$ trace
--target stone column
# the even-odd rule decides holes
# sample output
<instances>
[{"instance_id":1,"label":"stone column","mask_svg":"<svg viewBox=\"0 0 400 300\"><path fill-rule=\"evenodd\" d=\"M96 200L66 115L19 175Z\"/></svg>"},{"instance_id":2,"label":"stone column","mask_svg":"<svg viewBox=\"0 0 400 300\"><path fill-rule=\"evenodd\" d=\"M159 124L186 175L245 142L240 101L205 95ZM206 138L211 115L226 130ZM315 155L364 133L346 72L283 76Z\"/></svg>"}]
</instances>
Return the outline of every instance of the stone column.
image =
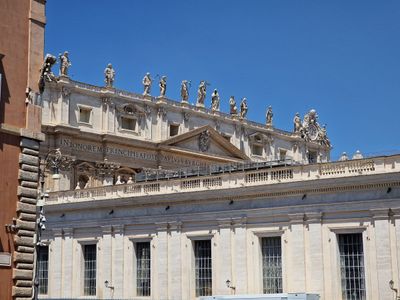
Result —
<instances>
[{"instance_id":1,"label":"stone column","mask_svg":"<svg viewBox=\"0 0 400 300\"><path fill-rule=\"evenodd\" d=\"M233 250L232 263L233 267L232 278L232 285L236 287L236 294L248 294L247 279L247 243L246 222L247 222L246 218L241 218L234 221L234 231Z\"/></svg>"},{"instance_id":2,"label":"stone column","mask_svg":"<svg viewBox=\"0 0 400 300\"><path fill-rule=\"evenodd\" d=\"M168 243L168 279L169 292L168 299L182 299L181 281L182 283L182 264L181 241L181 222L173 222L170 223Z\"/></svg>"},{"instance_id":3,"label":"stone column","mask_svg":"<svg viewBox=\"0 0 400 300\"><path fill-rule=\"evenodd\" d=\"M123 293L124 289L123 282L124 284L124 266L125 268L124 261L124 225L113 225L113 234L114 238L112 240L112 252L113 260L112 271L112 275L111 282L114 287L114 295L113 295L115 299L123 299L124 297ZM127 267L132 267L131 265Z\"/></svg>"},{"instance_id":4,"label":"stone column","mask_svg":"<svg viewBox=\"0 0 400 300\"><path fill-rule=\"evenodd\" d=\"M306 284L306 290L307 292L319 294L323 299L324 297L323 293L324 289L323 250L322 247L322 228L321 224L322 218L322 214L318 212L314 213L306 213L306 229L304 233L305 237L305 246Z\"/></svg>"},{"instance_id":5,"label":"stone column","mask_svg":"<svg viewBox=\"0 0 400 300\"><path fill-rule=\"evenodd\" d=\"M373 215L375 234L376 262L376 267L378 282L378 294L381 299L392 299L393 293L388 287L388 283L392 278L391 253L389 230L389 209L375 209L371 211ZM365 251L365 245L364 247L364 253Z\"/></svg>"},{"instance_id":6,"label":"stone column","mask_svg":"<svg viewBox=\"0 0 400 300\"><path fill-rule=\"evenodd\" d=\"M167 232L168 228L168 223L157 223L157 254L155 259L157 260L156 265L157 265L156 284L156 289L154 299L164 300L168 299L169 292L168 279L168 236Z\"/></svg>"},{"instance_id":7,"label":"stone column","mask_svg":"<svg viewBox=\"0 0 400 300\"><path fill-rule=\"evenodd\" d=\"M286 288L286 292L300 293L306 291L305 278L306 278L305 259L304 234L304 214L299 213L297 214L289 214L290 224L290 229L288 233L288 251L289 255L288 260L288 277L288 285Z\"/></svg>"},{"instance_id":8,"label":"stone column","mask_svg":"<svg viewBox=\"0 0 400 300\"><path fill-rule=\"evenodd\" d=\"M66 298L72 298L72 291L73 269L73 228L63 228L64 235L63 252L62 258L63 262L63 269L62 274L63 272L62 291L62 296Z\"/></svg>"},{"instance_id":9,"label":"stone column","mask_svg":"<svg viewBox=\"0 0 400 300\"><path fill-rule=\"evenodd\" d=\"M112 293L113 293L112 289L105 287L104 283L106 280L111 284L113 284L112 279L112 227L109 225L105 226L102 226L102 239L100 248L101 252L99 250L98 256L100 259L100 265L97 276L99 282L97 286L99 287L98 291L98 295L106 299L112 299L113 297Z\"/></svg>"},{"instance_id":10,"label":"stone column","mask_svg":"<svg viewBox=\"0 0 400 300\"><path fill-rule=\"evenodd\" d=\"M49 293L52 297L57 298L61 297L61 290L62 286L61 283L63 282L62 273L62 259L63 255L62 250L62 229L58 228L53 229L54 242L52 244L52 248L50 260L52 265L52 269L51 275L49 278L49 286L50 288Z\"/></svg>"},{"instance_id":11,"label":"stone column","mask_svg":"<svg viewBox=\"0 0 400 300\"><path fill-rule=\"evenodd\" d=\"M235 284L232 278L232 252L231 237L232 221L229 217L229 219L221 219L217 220L219 225L219 232L217 244L216 263L214 264L216 267L216 277L212 279L214 280L215 292L213 289L213 294L231 294L231 289L226 286L226 280L230 280L234 286Z\"/></svg>"}]
</instances>

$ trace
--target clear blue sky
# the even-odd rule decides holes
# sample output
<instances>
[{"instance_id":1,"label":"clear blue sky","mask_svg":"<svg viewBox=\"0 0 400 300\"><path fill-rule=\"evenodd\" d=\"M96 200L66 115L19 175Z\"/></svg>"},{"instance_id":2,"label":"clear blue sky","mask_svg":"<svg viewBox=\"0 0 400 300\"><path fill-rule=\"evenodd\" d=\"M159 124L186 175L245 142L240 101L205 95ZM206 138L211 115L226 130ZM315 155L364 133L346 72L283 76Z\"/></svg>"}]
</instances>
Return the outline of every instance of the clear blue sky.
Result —
<instances>
[{"instance_id":1,"label":"clear blue sky","mask_svg":"<svg viewBox=\"0 0 400 300\"><path fill-rule=\"evenodd\" d=\"M265 123L265 111L268 105L273 105L275 127L292 131L292 120L295 113L299 111L302 117L311 107L317 109L320 124L327 124L328 134L333 145L332 158L336 159L344 150L350 155L358 149L367 154L400 149L400 1L339 0L333 1L274 0L254 1L219 1L213 0L157 1L153 0L139 1L106 0L88 1L77 0L61 1L47 0L46 51L56 55L65 50L69 51L72 64L70 74L73 79L97 85L103 85L103 71L107 63L111 62L116 70L116 88L142 93L141 79L147 70L153 75L168 75L167 97L178 100L181 79L193 80L190 102L194 102L198 82L203 79L211 82L205 104L209 105L212 88L218 88L221 98L221 110L228 112L230 94L239 99L247 96L249 107L248 119ZM153 88L154 95L159 92L156 84Z\"/></svg>"}]
</instances>

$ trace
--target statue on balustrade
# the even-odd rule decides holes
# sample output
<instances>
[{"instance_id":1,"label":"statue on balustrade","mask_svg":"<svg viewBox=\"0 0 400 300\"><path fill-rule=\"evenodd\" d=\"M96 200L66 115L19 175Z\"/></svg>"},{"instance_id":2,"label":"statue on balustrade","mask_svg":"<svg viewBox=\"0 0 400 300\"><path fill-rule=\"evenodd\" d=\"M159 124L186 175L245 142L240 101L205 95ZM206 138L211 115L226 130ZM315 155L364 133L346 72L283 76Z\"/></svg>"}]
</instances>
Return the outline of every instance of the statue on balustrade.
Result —
<instances>
[{"instance_id":1,"label":"statue on balustrade","mask_svg":"<svg viewBox=\"0 0 400 300\"><path fill-rule=\"evenodd\" d=\"M273 122L273 115L272 106L269 106L266 113L266 126L271 127Z\"/></svg>"},{"instance_id":2,"label":"statue on balustrade","mask_svg":"<svg viewBox=\"0 0 400 300\"><path fill-rule=\"evenodd\" d=\"M294 133L301 133L302 129L302 125L300 115L298 112L295 115L294 120L293 118L294 128Z\"/></svg>"},{"instance_id":3,"label":"statue on balustrade","mask_svg":"<svg viewBox=\"0 0 400 300\"><path fill-rule=\"evenodd\" d=\"M196 105L199 106L204 107L204 104L206 96L206 82L203 80L202 79L198 88L197 101Z\"/></svg>"},{"instance_id":4,"label":"statue on balustrade","mask_svg":"<svg viewBox=\"0 0 400 300\"><path fill-rule=\"evenodd\" d=\"M65 53L59 55L60 63L60 75L63 76L68 76L68 70L71 65L69 57L68 51L63 52Z\"/></svg>"},{"instance_id":5,"label":"statue on balustrade","mask_svg":"<svg viewBox=\"0 0 400 300\"><path fill-rule=\"evenodd\" d=\"M162 76L159 82L160 92L160 97L165 97L167 85L167 81L166 83L167 78L166 76Z\"/></svg>"},{"instance_id":6,"label":"statue on balustrade","mask_svg":"<svg viewBox=\"0 0 400 300\"><path fill-rule=\"evenodd\" d=\"M109 63L105 69L104 71L105 79L105 81L104 79L107 88L111 88L113 87L113 83L115 79L115 70L113 68L111 63Z\"/></svg>"},{"instance_id":7,"label":"statue on balustrade","mask_svg":"<svg viewBox=\"0 0 400 300\"><path fill-rule=\"evenodd\" d=\"M217 90L218 89L214 89L213 93L211 97L212 97L211 106L212 111L219 111L220 109L220 99L219 94Z\"/></svg>"},{"instance_id":8,"label":"statue on balustrade","mask_svg":"<svg viewBox=\"0 0 400 300\"><path fill-rule=\"evenodd\" d=\"M240 118L244 119L244 117L245 119L248 111L247 99L244 97L241 102L240 107L241 111L240 112Z\"/></svg>"},{"instance_id":9,"label":"statue on balustrade","mask_svg":"<svg viewBox=\"0 0 400 300\"><path fill-rule=\"evenodd\" d=\"M234 96L231 96L229 100L230 108L230 114L233 116L237 116L238 112L237 108L236 101L234 98Z\"/></svg>"},{"instance_id":10,"label":"statue on balustrade","mask_svg":"<svg viewBox=\"0 0 400 300\"><path fill-rule=\"evenodd\" d=\"M181 83L181 98L182 102L186 102L187 104L189 97L189 90L190 82L186 80L183 80Z\"/></svg>"},{"instance_id":11,"label":"statue on balustrade","mask_svg":"<svg viewBox=\"0 0 400 300\"><path fill-rule=\"evenodd\" d=\"M143 87L144 85L144 90L143 95L150 95L151 89L152 80L149 72L147 72L142 81Z\"/></svg>"}]
</instances>

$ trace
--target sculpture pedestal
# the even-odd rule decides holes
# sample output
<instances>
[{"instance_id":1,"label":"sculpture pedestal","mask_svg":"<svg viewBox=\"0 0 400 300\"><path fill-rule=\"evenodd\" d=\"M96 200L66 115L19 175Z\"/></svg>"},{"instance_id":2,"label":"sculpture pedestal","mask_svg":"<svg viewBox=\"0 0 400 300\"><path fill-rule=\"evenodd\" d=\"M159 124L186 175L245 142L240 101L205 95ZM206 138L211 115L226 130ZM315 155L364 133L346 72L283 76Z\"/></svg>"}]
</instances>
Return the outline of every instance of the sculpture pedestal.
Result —
<instances>
[{"instance_id":1,"label":"sculpture pedestal","mask_svg":"<svg viewBox=\"0 0 400 300\"><path fill-rule=\"evenodd\" d=\"M204 110L205 106L204 103L196 103L196 107L201 108L203 108Z\"/></svg>"},{"instance_id":2,"label":"sculpture pedestal","mask_svg":"<svg viewBox=\"0 0 400 300\"><path fill-rule=\"evenodd\" d=\"M149 94L143 94L143 98L144 100L151 101L152 99L151 95Z\"/></svg>"},{"instance_id":3,"label":"sculpture pedestal","mask_svg":"<svg viewBox=\"0 0 400 300\"><path fill-rule=\"evenodd\" d=\"M158 96L157 98L157 102L158 104L161 103L166 103L166 98L163 96Z\"/></svg>"}]
</instances>

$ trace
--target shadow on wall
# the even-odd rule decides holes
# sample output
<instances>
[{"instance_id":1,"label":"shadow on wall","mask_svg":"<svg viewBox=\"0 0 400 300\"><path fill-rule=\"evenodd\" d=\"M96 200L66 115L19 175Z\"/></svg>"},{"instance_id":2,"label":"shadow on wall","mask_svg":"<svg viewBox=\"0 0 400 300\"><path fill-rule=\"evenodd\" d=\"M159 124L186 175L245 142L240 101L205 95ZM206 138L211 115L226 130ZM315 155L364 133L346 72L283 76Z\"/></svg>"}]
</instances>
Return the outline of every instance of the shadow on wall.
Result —
<instances>
[{"instance_id":1,"label":"shadow on wall","mask_svg":"<svg viewBox=\"0 0 400 300\"><path fill-rule=\"evenodd\" d=\"M5 115L5 104L10 102L9 101L10 95L8 86L5 74L3 63L2 60L6 56L0 53L0 123L1 125L4 121ZM0 143L0 150L4 149L3 148L2 143Z\"/></svg>"}]
</instances>

